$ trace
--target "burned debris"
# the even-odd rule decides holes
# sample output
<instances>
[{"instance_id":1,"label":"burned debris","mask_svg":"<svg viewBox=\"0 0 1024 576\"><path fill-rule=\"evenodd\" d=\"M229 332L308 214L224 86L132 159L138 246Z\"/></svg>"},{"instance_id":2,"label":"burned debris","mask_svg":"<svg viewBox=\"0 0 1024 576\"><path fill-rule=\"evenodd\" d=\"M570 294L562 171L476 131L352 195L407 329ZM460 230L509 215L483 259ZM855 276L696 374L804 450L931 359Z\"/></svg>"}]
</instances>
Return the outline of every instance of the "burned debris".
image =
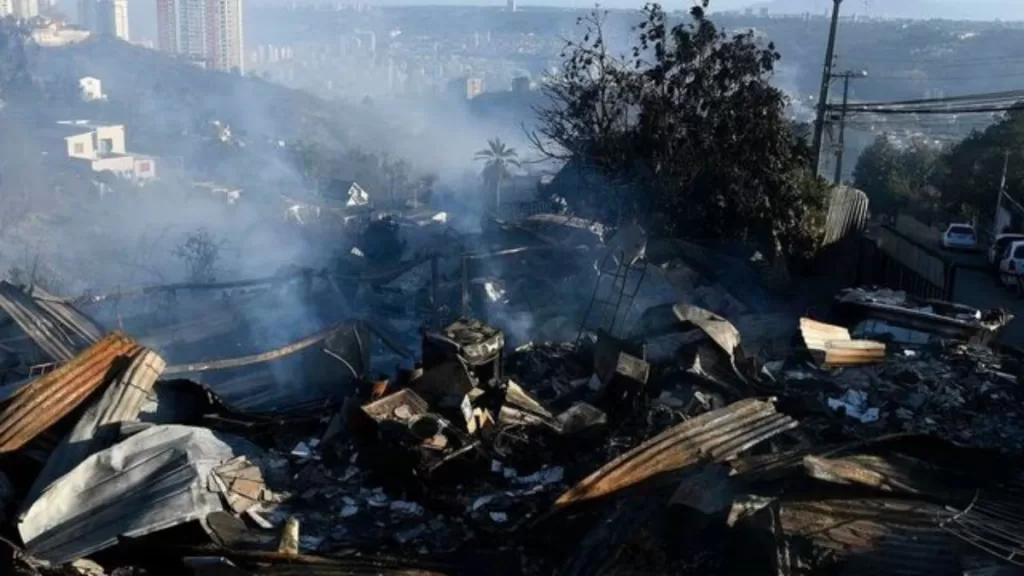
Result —
<instances>
[{"instance_id":1,"label":"burned debris","mask_svg":"<svg viewBox=\"0 0 1024 576\"><path fill-rule=\"evenodd\" d=\"M5 371L0 393L0 488L7 562L18 574L602 574L1008 573L1023 565L1020 456L1024 451L1024 354L998 343L1012 316L865 287L839 292L831 314L797 316L745 307L728 297L713 311L687 297L630 290L610 322L585 323L594 284L571 293L563 326L585 327L559 340L517 344L500 322L464 314L467 269L416 257L387 273L343 276L301 271L251 283L223 285L206 302L181 286L136 295L68 301L29 287L0 284ZM646 244L633 238L616 258L627 268L593 273L658 278L660 268L646 270ZM608 257L599 236L586 253L598 263ZM545 244L572 242L572 238L531 231ZM284 302L304 302L299 317ZM290 327L272 334L270 322Z\"/></svg>"}]
</instances>

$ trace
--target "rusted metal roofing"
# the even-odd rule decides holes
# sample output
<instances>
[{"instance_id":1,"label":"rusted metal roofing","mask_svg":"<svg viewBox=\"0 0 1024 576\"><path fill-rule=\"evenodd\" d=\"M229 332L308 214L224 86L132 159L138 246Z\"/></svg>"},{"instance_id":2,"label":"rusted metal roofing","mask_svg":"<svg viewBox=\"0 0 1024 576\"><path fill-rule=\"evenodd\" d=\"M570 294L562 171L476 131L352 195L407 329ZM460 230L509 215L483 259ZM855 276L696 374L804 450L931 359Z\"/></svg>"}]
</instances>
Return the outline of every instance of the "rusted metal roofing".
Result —
<instances>
[{"instance_id":1,"label":"rusted metal roofing","mask_svg":"<svg viewBox=\"0 0 1024 576\"><path fill-rule=\"evenodd\" d=\"M135 420L166 365L165 361L153 351L142 350L133 357L130 365L86 410L74 427L60 442L47 461L24 500L28 506L53 482L67 473L91 455L109 446L97 438L97 432L105 426L118 422L130 422Z\"/></svg>"},{"instance_id":2,"label":"rusted metal roofing","mask_svg":"<svg viewBox=\"0 0 1024 576\"><path fill-rule=\"evenodd\" d=\"M37 290L37 298L34 298L18 286L6 281L0 281L0 306L39 347L56 362L67 362L76 356L79 351L98 340L102 331L97 325L68 304Z\"/></svg>"},{"instance_id":3,"label":"rusted metal roofing","mask_svg":"<svg viewBox=\"0 0 1024 576\"><path fill-rule=\"evenodd\" d=\"M111 379L120 359L137 354L141 348L130 338L118 332L113 332L59 368L37 379L19 392L0 414L0 455L17 450L72 411L104 383Z\"/></svg>"},{"instance_id":4,"label":"rusted metal roofing","mask_svg":"<svg viewBox=\"0 0 1024 576\"><path fill-rule=\"evenodd\" d=\"M812 357L821 366L846 366L859 365L880 362L885 360L886 347L885 343L866 340L853 340L849 332L846 328L820 322L807 318L800 318L800 329L803 340Z\"/></svg>"},{"instance_id":5,"label":"rusted metal roofing","mask_svg":"<svg viewBox=\"0 0 1024 576\"><path fill-rule=\"evenodd\" d=\"M814 573L839 573L845 576L881 574L911 576L959 576L961 572L952 539L938 528L938 522L948 514L941 505L923 502L875 498L827 498L813 500L799 499L780 503L778 528L785 546L791 550L785 559L795 563L798 550L805 563L811 558L816 565L803 567ZM779 573L794 573L795 566L780 567Z\"/></svg>"},{"instance_id":6,"label":"rusted metal roofing","mask_svg":"<svg viewBox=\"0 0 1024 576\"><path fill-rule=\"evenodd\" d=\"M675 471L703 460L720 461L729 459L778 434L796 427L799 423L788 416L777 413L773 402L747 398L724 408L706 413L669 429L605 465L559 497L554 504L555 508L606 496L614 492L636 485L657 475Z\"/></svg>"},{"instance_id":7,"label":"rusted metal roofing","mask_svg":"<svg viewBox=\"0 0 1024 576\"><path fill-rule=\"evenodd\" d=\"M964 541L992 555L1019 566L1024 566L1024 479L1019 479L1004 492L993 495L979 494L969 506L942 524L943 529Z\"/></svg>"}]
</instances>

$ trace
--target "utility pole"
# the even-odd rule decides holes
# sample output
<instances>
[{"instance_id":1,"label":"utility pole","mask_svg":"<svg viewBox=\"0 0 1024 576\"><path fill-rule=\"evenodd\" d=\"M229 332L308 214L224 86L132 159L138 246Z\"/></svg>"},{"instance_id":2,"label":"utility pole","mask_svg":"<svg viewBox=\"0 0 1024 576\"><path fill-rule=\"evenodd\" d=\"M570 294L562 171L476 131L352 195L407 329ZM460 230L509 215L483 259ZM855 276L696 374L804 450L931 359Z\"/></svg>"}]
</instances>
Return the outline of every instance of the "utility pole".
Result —
<instances>
[{"instance_id":1,"label":"utility pole","mask_svg":"<svg viewBox=\"0 0 1024 576\"><path fill-rule=\"evenodd\" d=\"M842 78L844 82L843 95L842 103L839 118L839 129L835 153L836 157L836 163L834 179L834 184L839 185L841 182L845 145L845 122L847 114L847 110L849 91L849 83L852 78L862 78L868 76L866 71L847 71L840 74L832 75L831 78Z\"/></svg>"},{"instance_id":2,"label":"utility pole","mask_svg":"<svg viewBox=\"0 0 1024 576\"><path fill-rule=\"evenodd\" d=\"M818 173L827 102L832 74L833 61L840 7L842 0L833 0L833 9L829 34L824 61L822 79L813 136L812 150L813 168L816 175Z\"/></svg>"},{"instance_id":3,"label":"utility pole","mask_svg":"<svg viewBox=\"0 0 1024 576\"><path fill-rule=\"evenodd\" d=\"M1004 163L1002 173L1000 186L998 194L996 210L993 225L993 238L1002 232L998 229L999 219L1003 198L1006 193L1006 186L1008 167L1010 153L1008 150L1004 152Z\"/></svg>"}]
</instances>

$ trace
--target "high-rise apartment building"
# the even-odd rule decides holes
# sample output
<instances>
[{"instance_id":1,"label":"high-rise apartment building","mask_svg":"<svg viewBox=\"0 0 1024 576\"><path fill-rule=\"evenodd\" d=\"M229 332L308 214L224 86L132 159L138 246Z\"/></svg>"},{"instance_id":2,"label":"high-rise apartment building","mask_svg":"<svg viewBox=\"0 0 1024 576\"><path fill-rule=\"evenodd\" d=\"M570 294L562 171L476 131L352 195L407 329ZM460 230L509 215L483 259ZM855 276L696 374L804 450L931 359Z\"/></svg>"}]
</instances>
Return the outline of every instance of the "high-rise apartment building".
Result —
<instances>
[{"instance_id":1,"label":"high-rise apartment building","mask_svg":"<svg viewBox=\"0 0 1024 576\"><path fill-rule=\"evenodd\" d=\"M127 0L98 0L95 5L95 26L94 31L100 34L113 35L126 41L130 41L127 6Z\"/></svg>"},{"instance_id":2,"label":"high-rise apartment building","mask_svg":"<svg viewBox=\"0 0 1024 576\"><path fill-rule=\"evenodd\" d=\"M38 16L39 10L38 0L0 0L0 17L13 16L19 19L28 19Z\"/></svg>"},{"instance_id":3,"label":"high-rise apartment building","mask_svg":"<svg viewBox=\"0 0 1024 576\"><path fill-rule=\"evenodd\" d=\"M78 0L77 4L78 12L78 25L83 29L99 34L115 36L126 41L130 40L129 32L127 0Z\"/></svg>"},{"instance_id":4,"label":"high-rise apartment building","mask_svg":"<svg viewBox=\"0 0 1024 576\"><path fill-rule=\"evenodd\" d=\"M185 55L205 63L206 67L219 70L243 72L243 50L242 0L157 0L158 46L161 51Z\"/></svg>"}]
</instances>

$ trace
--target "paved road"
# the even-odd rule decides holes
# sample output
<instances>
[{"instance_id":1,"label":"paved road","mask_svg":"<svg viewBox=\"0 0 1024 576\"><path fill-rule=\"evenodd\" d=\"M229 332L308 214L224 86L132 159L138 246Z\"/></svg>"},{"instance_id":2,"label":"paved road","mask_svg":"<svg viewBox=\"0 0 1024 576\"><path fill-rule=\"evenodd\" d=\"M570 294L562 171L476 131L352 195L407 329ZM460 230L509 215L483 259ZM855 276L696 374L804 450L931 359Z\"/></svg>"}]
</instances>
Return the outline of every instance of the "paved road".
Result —
<instances>
[{"instance_id":1,"label":"paved road","mask_svg":"<svg viewBox=\"0 0 1024 576\"><path fill-rule=\"evenodd\" d=\"M1002 337L1003 342L1016 346L1024 347L1024 300L1017 297L1011 290L1000 286L995 276L987 270L987 246L976 252L962 252L942 250L939 246L937 237L922 237L918 236L914 238L926 246L936 246L936 252L949 262L954 263L959 267L953 292L953 301L983 309L1003 308L1012 312L1016 318L1007 328Z\"/></svg>"},{"instance_id":2,"label":"paved road","mask_svg":"<svg viewBox=\"0 0 1024 576\"><path fill-rule=\"evenodd\" d=\"M965 268L958 270L952 300L978 308L1004 308L1012 312L1015 318L1003 333L1002 339L1004 343L1024 348L1024 300L1020 299L1010 290L999 286L996 278L992 274L978 270Z\"/></svg>"}]
</instances>

